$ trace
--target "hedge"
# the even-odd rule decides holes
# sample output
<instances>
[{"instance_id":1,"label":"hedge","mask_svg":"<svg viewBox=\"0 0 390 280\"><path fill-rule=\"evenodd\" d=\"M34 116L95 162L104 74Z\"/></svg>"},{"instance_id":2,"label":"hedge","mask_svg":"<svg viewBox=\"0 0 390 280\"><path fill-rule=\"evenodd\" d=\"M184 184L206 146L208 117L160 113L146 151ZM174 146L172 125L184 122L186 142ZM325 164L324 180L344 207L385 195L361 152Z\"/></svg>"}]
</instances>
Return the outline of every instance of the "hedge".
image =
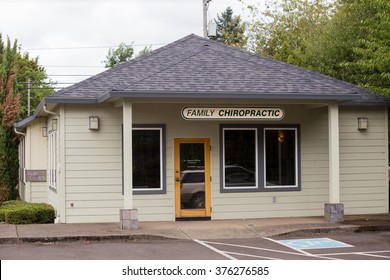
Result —
<instances>
[{"instance_id":1,"label":"hedge","mask_svg":"<svg viewBox=\"0 0 390 280\"><path fill-rule=\"evenodd\" d=\"M0 222L3 222L13 224L32 224L53 223L55 218L55 210L51 205L43 203L29 203L22 201L8 201L4 202L0 208Z\"/></svg>"}]
</instances>

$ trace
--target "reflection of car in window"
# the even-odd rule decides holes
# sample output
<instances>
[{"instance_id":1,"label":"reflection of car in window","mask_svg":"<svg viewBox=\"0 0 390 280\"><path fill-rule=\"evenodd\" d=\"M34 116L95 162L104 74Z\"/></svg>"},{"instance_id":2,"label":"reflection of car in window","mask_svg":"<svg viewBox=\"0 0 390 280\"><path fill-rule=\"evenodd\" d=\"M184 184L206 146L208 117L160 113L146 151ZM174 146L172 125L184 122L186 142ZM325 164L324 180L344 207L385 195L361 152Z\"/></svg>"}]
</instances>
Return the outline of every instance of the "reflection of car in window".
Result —
<instances>
[{"instance_id":1,"label":"reflection of car in window","mask_svg":"<svg viewBox=\"0 0 390 280\"><path fill-rule=\"evenodd\" d=\"M225 186L229 187L242 186L255 186L256 184L256 179L255 172L249 170L243 167L239 166L226 166L225 169Z\"/></svg>"},{"instance_id":2,"label":"reflection of car in window","mask_svg":"<svg viewBox=\"0 0 390 280\"><path fill-rule=\"evenodd\" d=\"M191 208L205 208L205 177L204 170L186 170L181 173L181 177L180 181L181 185L181 198L182 208L186 209Z\"/></svg>"},{"instance_id":3,"label":"reflection of car in window","mask_svg":"<svg viewBox=\"0 0 390 280\"><path fill-rule=\"evenodd\" d=\"M186 170L181 173L181 177L180 181L181 185L181 200L182 208L186 209L201 208L205 208L205 185L204 181L205 177L204 170ZM256 176L255 172L251 171L240 166L230 165L225 167L225 185L229 187L252 186L256 186Z\"/></svg>"}]
</instances>

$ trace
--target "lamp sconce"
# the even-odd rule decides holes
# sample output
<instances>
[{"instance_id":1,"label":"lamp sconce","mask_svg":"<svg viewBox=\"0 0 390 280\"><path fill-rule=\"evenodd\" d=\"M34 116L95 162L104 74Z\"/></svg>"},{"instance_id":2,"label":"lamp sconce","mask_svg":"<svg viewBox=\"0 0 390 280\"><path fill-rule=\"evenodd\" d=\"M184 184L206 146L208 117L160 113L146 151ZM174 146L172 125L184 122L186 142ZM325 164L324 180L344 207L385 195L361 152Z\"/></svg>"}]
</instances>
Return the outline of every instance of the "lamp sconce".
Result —
<instances>
[{"instance_id":1,"label":"lamp sconce","mask_svg":"<svg viewBox=\"0 0 390 280\"><path fill-rule=\"evenodd\" d=\"M89 130L98 130L99 128L99 117L95 116L90 116L89 119Z\"/></svg>"},{"instance_id":2,"label":"lamp sconce","mask_svg":"<svg viewBox=\"0 0 390 280\"><path fill-rule=\"evenodd\" d=\"M363 131L368 129L368 118L366 117L359 117L358 120L358 130Z\"/></svg>"},{"instance_id":3,"label":"lamp sconce","mask_svg":"<svg viewBox=\"0 0 390 280\"><path fill-rule=\"evenodd\" d=\"M42 135L43 137L47 137L47 127L42 127Z\"/></svg>"},{"instance_id":4,"label":"lamp sconce","mask_svg":"<svg viewBox=\"0 0 390 280\"><path fill-rule=\"evenodd\" d=\"M56 119L52 119L52 129L50 130L55 131L56 131L58 127L58 120Z\"/></svg>"}]
</instances>

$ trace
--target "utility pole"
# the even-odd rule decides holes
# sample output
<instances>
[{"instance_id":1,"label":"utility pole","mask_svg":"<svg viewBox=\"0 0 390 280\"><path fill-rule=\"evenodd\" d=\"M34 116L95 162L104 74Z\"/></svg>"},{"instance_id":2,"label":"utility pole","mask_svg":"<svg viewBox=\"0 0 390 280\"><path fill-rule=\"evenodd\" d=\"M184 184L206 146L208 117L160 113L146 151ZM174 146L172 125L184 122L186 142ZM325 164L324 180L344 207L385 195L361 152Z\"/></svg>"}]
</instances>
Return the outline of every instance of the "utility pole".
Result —
<instances>
[{"instance_id":1,"label":"utility pole","mask_svg":"<svg viewBox=\"0 0 390 280\"><path fill-rule=\"evenodd\" d=\"M208 38L207 23L207 14L209 3L210 2L212 1L210 0L202 0L203 2L203 34L204 38Z\"/></svg>"}]
</instances>

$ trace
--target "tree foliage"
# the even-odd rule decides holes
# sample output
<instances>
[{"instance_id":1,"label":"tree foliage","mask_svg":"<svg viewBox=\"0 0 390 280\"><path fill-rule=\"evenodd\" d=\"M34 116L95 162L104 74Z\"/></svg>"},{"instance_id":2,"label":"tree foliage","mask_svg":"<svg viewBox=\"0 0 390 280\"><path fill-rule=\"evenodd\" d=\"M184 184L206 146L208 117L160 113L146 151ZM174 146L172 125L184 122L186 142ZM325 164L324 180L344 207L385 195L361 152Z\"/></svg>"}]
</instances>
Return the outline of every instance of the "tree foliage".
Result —
<instances>
[{"instance_id":1,"label":"tree foliage","mask_svg":"<svg viewBox=\"0 0 390 280\"><path fill-rule=\"evenodd\" d=\"M28 80L30 80L30 114L34 112L35 109L43 98L53 93L54 92L55 82L48 78L45 68L39 65L39 61L38 57L34 58L30 57L29 53L22 54L18 52L17 56L16 73L16 91L20 93L20 98L19 119L27 118L28 114L27 112L28 84Z\"/></svg>"},{"instance_id":2,"label":"tree foliage","mask_svg":"<svg viewBox=\"0 0 390 280\"><path fill-rule=\"evenodd\" d=\"M390 2L387 0L361 0L359 1L344 4L346 8L351 8L359 13L354 16L359 16L360 24L358 31L359 36L356 39L356 44L352 46L352 52L355 58L351 61L342 62L340 66L350 74L348 79L362 87L380 94L390 96Z\"/></svg>"},{"instance_id":3,"label":"tree foliage","mask_svg":"<svg viewBox=\"0 0 390 280\"><path fill-rule=\"evenodd\" d=\"M12 45L11 43L9 37L5 46L0 34L0 118L1 122L0 129L0 189L3 193L0 193L0 200L5 200L14 198L16 195L16 190L18 170L17 142L11 128L14 121L16 120L19 109L19 95L14 93L13 91L15 83L15 75L17 51L17 43L16 39Z\"/></svg>"},{"instance_id":4,"label":"tree foliage","mask_svg":"<svg viewBox=\"0 0 390 280\"><path fill-rule=\"evenodd\" d=\"M120 43L119 47L115 49L114 48L110 48L106 57L105 66L107 68L111 68L121 63L125 62L133 58L134 52L134 50L131 43L131 45L126 45L124 42Z\"/></svg>"},{"instance_id":5,"label":"tree foliage","mask_svg":"<svg viewBox=\"0 0 390 280\"><path fill-rule=\"evenodd\" d=\"M249 7L252 17L249 27L250 40L249 45L251 50L260 54L303 67L356 84L377 93L390 96L390 1L384 0L268 0L264 9L254 5Z\"/></svg>"},{"instance_id":6,"label":"tree foliage","mask_svg":"<svg viewBox=\"0 0 390 280\"><path fill-rule=\"evenodd\" d=\"M133 44L129 45L126 45L126 44L122 42L118 47L119 48L110 48L107 55L106 56L107 60L103 61L105 62L105 67L107 68L111 68L121 63L128 61L132 59L134 55L134 51ZM141 49L135 57L139 57L148 53L152 51L152 46L145 46L142 50Z\"/></svg>"},{"instance_id":7,"label":"tree foliage","mask_svg":"<svg viewBox=\"0 0 390 280\"><path fill-rule=\"evenodd\" d=\"M0 200L4 200L15 199L17 195L18 171L18 140L13 130L13 123L19 119L26 117L27 92L24 90L22 81L28 77L31 77L34 88L31 92L32 106L36 106L41 98L50 93L54 90L45 81L47 77L44 69L38 65L38 59L30 59L28 54L21 55L16 39L12 44L8 37L6 43L2 40L2 35L0 32Z\"/></svg>"},{"instance_id":8,"label":"tree foliage","mask_svg":"<svg viewBox=\"0 0 390 280\"><path fill-rule=\"evenodd\" d=\"M137 57L139 57L149 53L152 51L152 46L146 46L141 50L140 50L136 56Z\"/></svg>"},{"instance_id":9,"label":"tree foliage","mask_svg":"<svg viewBox=\"0 0 390 280\"><path fill-rule=\"evenodd\" d=\"M326 0L266 0L263 7L252 5L248 7L251 14L251 20L249 23L249 46L251 50L259 54L271 57L286 62L297 65L304 66L304 55L307 47L310 42L316 39L319 33L319 27L329 20L332 14L332 3Z\"/></svg>"},{"instance_id":10,"label":"tree foliage","mask_svg":"<svg viewBox=\"0 0 390 280\"><path fill-rule=\"evenodd\" d=\"M242 21L240 15L233 15L233 11L229 6L226 10L219 15L217 15L217 19L214 20L216 24L217 30L217 36L209 38L215 40L225 43L225 44L241 48L245 48L247 43L248 39L245 33L246 31L246 23Z\"/></svg>"}]
</instances>

